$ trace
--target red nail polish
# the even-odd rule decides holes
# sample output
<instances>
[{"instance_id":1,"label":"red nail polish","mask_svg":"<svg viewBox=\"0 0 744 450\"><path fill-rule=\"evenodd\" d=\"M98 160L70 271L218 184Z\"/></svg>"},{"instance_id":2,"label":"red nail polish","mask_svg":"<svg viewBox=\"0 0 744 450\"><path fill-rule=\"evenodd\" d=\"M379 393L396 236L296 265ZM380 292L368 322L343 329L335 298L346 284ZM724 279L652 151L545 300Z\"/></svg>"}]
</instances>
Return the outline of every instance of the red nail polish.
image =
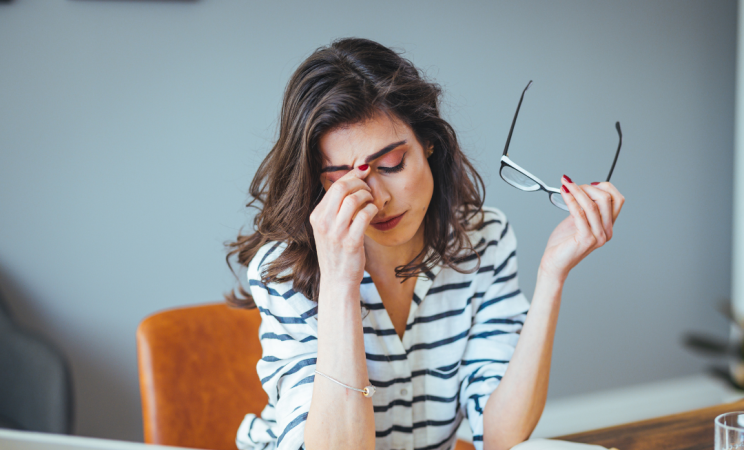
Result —
<instances>
[{"instance_id":1,"label":"red nail polish","mask_svg":"<svg viewBox=\"0 0 744 450\"><path fill-rule=\"evenodd\" d=\"M596 186L600 184L599 182L592 182L591 185Z\"/></svg>"},{"instance_id":2,"label":"red nail polish","mask_svg":"<svg viewBox=\"0 0 744 450\"><path fill-rule=\"evenodd\" d=\"M573 181L568 176L564 174L563 176L568 182L573 183Z\"/></svg>"},{"instance_id":3,"label":"red nail polish","mask_svg":"<svg viewBox=\"0 0 744 450\"><path fill-rule=\"evenodd\" d=\"M566 186L564 185L562 185L562 188L565 193L570 193L570 192Z\"/></svg>"},{"instance_id":4,"label":"red nail polish","mask_svg":"<svg viewBox=\"0 0 744 450\"><path fill-rule=\"evenodd\" d=\"M369 165L368 164L364 164L357 167L362 171L366 171L368 169Z\"/></svg>"}]
</instances>

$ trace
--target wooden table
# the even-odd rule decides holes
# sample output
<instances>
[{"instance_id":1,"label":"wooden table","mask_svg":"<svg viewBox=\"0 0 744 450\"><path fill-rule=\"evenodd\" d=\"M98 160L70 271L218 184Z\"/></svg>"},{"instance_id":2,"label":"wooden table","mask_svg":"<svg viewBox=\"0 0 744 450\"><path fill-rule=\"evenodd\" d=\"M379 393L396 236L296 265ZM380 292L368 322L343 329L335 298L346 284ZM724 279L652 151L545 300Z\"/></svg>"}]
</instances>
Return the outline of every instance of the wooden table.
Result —
<instances>
[{"instance_id":1,"label":"wooden table","mask_svg":"<svg viewBox=\"0 0 744 450\"><path fill-rule=\"evenodd\" d=\"M660 449L681 450L711 450L714 445L714 417L726 412L737 411L744 411L744 400L739 401L667 416L596 430L558 437L556 439L585 443L596 444L609 448L615 447L620 450L656 450Z\"/></svg>"}]
</instances>

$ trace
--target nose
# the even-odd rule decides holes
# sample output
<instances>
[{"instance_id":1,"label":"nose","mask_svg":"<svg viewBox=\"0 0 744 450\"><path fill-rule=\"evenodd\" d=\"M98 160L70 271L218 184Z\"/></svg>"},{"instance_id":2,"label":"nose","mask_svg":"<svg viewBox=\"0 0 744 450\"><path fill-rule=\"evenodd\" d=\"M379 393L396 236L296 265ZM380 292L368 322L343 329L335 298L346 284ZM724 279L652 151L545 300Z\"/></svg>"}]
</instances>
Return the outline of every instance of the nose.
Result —
<instances>
[{"instance_id":1,"label":"nose","mask_svg":"<svg viewBox=\"0 0 744 450\"><path fill-rule=\"evenodd\" d=\"M372 192L373 198L373 202L378 209L378 214L387 214L383 212L390 201L392 196L386 186L384 180L380 179L377 175L370 173L365 179L365 181L369 186Z\"/></svg>"}]
</instances>

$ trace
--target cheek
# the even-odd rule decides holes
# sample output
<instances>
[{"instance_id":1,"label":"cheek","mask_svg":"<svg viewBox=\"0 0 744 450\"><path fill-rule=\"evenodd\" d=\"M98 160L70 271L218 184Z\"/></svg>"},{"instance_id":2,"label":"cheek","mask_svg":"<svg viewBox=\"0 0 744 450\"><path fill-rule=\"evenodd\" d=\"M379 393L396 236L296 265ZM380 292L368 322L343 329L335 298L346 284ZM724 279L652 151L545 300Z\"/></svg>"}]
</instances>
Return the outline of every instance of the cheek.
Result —
<instances>
[{"instance_id":1,"label":"cheek","mask_svg":"<svg viewBox=\"0 0 744 450\"><path fill-rule=\"evenodd\" d=\"M430 169L426 168L421 168L412 178L407 178L404 184L400 187L401 191L409 204L414 204L426 208L430 202L433 191L433 178Z\"/></svg>"}]
</instances>

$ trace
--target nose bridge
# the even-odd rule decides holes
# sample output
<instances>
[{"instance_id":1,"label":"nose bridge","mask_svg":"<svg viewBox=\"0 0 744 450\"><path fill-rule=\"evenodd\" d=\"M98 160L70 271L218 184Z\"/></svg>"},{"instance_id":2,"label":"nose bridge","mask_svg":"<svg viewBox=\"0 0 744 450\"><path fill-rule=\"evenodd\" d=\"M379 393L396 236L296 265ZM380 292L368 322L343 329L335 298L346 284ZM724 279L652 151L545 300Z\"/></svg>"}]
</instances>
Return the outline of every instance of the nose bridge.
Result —
<instances>
[{"instance_id":1,"label":"nose bridge","mask_svg":"<svg viewBox=\"0 0 744 450\"><path fill-rule=\"evenodd\" d=\"M374 174L371 174L365 178L365 180L372 190L372 194L374 199L374 203L377 207L379 211L382 211L389 201L391 197L390 193L385 184L384 181Z\"/></svg>"}]
</instances>

